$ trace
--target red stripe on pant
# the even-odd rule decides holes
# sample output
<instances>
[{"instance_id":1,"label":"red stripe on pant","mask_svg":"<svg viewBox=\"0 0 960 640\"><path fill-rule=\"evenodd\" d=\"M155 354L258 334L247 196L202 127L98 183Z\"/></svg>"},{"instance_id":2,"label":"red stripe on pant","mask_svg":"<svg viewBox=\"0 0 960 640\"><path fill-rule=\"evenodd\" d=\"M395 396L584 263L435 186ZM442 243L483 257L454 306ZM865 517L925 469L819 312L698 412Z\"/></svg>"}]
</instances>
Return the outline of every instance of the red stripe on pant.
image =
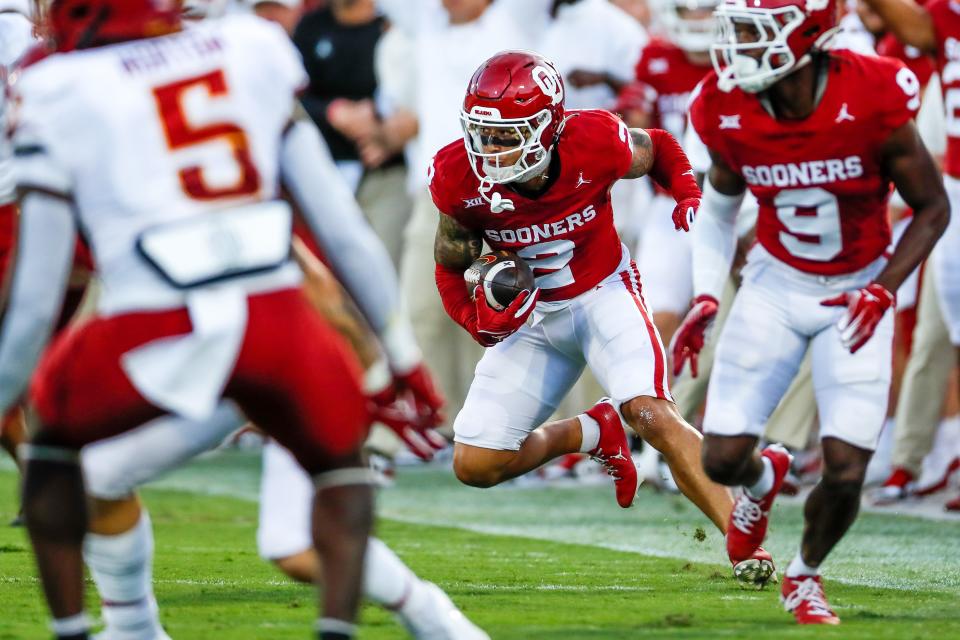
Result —
<instances>
[{"instance_id":1,"label":"red stripe on pant","mask_svg":"<svg viewBox=\"0 0 960 640\"><path fill-rule=\"evenodd\" d=\"M665 364L663 374L661 378L663 387L665 390L665 398L672 400L669 391L669 367L666 366L668 362L667 354L659 334L654 324L649 317L645 314L648 329L652 330L654 334L652 338L655 351L658 351L659 356ZM636 284L637 295L644 310L646 311L646 304L643 295L640 274L638 267L635 261L631 260L630 264L634 275L634 281Z\"/></svg>"},{"instance_id":2,"label":"red stripe on pant","mask_svg":"<svg viewBox=\"0 0 960 640\"><path fill-rule=\"evenodd\" d=\"M633 283L629 271L624 271L620 273L623 282L633 299L644 320L651 342L654 358L654 387L658 398L668 399L663 382L666 366L666 359L659 341L654 325L650 319Z\"/></svg>"}]
</instances>

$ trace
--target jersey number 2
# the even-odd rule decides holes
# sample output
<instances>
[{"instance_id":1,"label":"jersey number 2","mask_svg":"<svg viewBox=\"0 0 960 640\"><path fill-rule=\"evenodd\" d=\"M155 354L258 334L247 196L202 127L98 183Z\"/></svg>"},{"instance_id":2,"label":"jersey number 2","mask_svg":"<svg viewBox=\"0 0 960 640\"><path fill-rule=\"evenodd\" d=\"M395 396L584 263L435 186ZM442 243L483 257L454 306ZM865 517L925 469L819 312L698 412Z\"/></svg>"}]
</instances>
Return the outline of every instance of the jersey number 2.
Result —
<instances>
[{"instance_id":1,"label":"jersey number 2","mask_svg":"<svg viewBox=\"0 0 960 640\"><path fill-rule=\"evenodd\" d=\"M189 90L203 89L209 99L229 95L224 71L216 70L206 74L182 80L154 88L153 92L168 145L173 152L215 141L222 141L229 145L238 168L239 177L234 184L223 186L211 186L205 178L203 168L195 165L184 167L178 173L183 191L191 198L204 201L252 195L259 191L261 183L260 175L253 161L247 137L242 128L230 122L217 122L196 126L189 122L184 107L184 96Z\"/></svg>"},{"instance_id":2,"label":"jersey number 2","mask_svg":"<svg viewBox=\"0 0 960 640\"><path fill-rule=\"evenodd\" d=\"M567 240L555 240L525 247L517 252L520 257L526 260L535 273L540 272L535 278L535 285L544 290L564 287L574 283L575 279L569 264L573 257L574 242Z\"/></svg>"}]
</instances>

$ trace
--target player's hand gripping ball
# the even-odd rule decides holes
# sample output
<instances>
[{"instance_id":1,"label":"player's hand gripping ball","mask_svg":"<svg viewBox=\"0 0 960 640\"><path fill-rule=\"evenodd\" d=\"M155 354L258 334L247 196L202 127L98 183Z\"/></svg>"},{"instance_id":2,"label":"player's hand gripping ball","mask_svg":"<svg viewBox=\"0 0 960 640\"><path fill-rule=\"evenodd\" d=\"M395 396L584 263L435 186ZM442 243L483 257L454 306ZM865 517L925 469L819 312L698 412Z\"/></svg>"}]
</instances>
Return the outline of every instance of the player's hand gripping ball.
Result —
<instances>
[{"instance_id":1,"label":"player's hand gripping ball","mask_svg":"<svg viewBox=\"0 0 960 640\"><path fill-rule=\"evenodd\" d=\"M532 312L539 297L540 289L535 289L534 277L530 266L512 252L498 251L480 257L464 274L467 285L472 291L476 308L475 320L468 329L475 339L484 347L491 347L513 334L525 323Z\"/></svg>"},{"instance_id":2,"label":"player's hand gripping ball","mask_svg":"<svg viewBox=\"0 0 960 640\"><path fill-rule=\"evenodd\" d=\"M468 288L472 293L479 286L489 307L499 312L503 311L524 291L532 294L535 285L533 271L523 259L511 252L501 250L482 255L465 271L464 276Z\"/></svg>"}]
</instances>

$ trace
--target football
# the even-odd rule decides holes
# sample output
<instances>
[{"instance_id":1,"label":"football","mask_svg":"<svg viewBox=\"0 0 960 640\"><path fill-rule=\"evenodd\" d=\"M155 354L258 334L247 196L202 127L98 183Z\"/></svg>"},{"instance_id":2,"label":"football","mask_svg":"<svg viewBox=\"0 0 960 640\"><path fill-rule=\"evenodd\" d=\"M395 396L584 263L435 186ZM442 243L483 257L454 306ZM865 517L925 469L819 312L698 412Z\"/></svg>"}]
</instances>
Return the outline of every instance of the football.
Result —
<instances>
[{"instance_id":1,"label":"football","mask_svg":"<svg viewBox=\"0 0 960 640\"><path fill-rule=\"evenodd\" d=\"M488 253L481 256L465 271L464 276L468 289L472 293L477 285L482 286L487 304L496 311L502 311L523 291L532 291L535 285L533 271L525 261L514 253L502 250Z\"/></svg>"}]
</instances>

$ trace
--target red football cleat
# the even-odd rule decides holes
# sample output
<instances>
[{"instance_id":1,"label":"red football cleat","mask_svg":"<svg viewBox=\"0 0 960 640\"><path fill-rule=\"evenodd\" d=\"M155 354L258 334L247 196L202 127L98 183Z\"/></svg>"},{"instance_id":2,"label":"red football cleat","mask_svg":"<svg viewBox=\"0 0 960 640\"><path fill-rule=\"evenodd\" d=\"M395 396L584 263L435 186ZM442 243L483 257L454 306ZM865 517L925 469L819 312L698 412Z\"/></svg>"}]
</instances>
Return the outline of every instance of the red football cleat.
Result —
<instances>
[{"instance_id":1,"label":"red football cleat","mask_svg":"<svg viewBox=\"0 0 960 640\"><path fill-rule=\"evenodd\" d=\"M772 462L774 473L774 483L772 489L761 500L755 500L744 491L737 500L730 518L726 535L728 557L734 564L753 558L754 554L763 542L767 530L769 513L775 497L779 492L790 467L792 456L787 450L778 445L771 445L764 449L761 454Z\"/></svg>"},{"instance_id":2,"label":"red football cleat","mask_svg":"<svg viewBox=\"0 0 960 640\"><path fill-rule=\"evenodd\" d=\"M960 496L958 496L949 501L945 505L945 510L949 512L960 512Z\"/></svg>"},{"instance_id":3,"label":"red football cleat","mask_svg":"<svg viewBox=\"0 0 960 640\"><path fill-rule=\"evenodd\" d=\"M774 584L778 581L775 566L771 555L761 547L758 547L751 558L737 562L732 562L734 575L740 587L744 589L761 590L768 584Z\"/></svg>"},{"instance_id":4,"label":"red football cleat","mask_svg":"<svg viewBox=\"0 0 960 640\"><path fill-rule=\"evenodd\" d=\"M886 505L901 501L908 497L913 491L915 487L915 477L911 472L903 468L898 467L893 470L891 474L879 489L874 493L873 500L875 505Z\"/></svg>"},{"instance_id":5,"label":"red football cleat","mask_svg":"<svg viewBox=\"0 0 960 640\"><path fill-rule=\"evenodd\" d=\"M784 576L780 598L785 610L792 613L799 624L821 624L836 625L840 624L840 620L832 610L826 600L820 576L804 576L792 577Z\"/></svg>"},{"instance_id":6,"label":"red football cleat","mask_svg":"<svg viewBox=\"0 0 960 640\"><path fill-rule=\"evenodd\" d=\"M632 458L624 427L616 410L610 402L604 399L585 412L600 425L599 446L588 453L592 458L603 466L609 475L614 478L617 501L622 508L627 508L632 505L638 489L638 474Z\"/></svg>"}]
</instances>

